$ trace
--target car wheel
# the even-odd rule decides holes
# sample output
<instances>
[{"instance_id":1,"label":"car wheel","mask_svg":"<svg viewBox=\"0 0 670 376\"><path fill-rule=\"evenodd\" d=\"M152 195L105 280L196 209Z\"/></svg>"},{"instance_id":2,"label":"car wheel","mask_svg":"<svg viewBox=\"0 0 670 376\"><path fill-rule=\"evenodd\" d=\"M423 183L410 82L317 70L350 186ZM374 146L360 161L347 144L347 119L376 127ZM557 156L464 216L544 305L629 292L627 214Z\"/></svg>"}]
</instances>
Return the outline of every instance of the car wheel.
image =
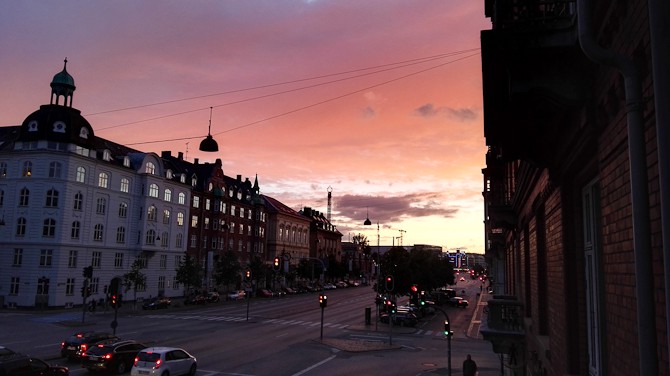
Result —
<instances>
[{"instance_id":1,"label":"car wheel","mask_svg":"<svg viewBox=\"0 0 670 376\"><path fill-rule=\"evenodd\" d=\"M161 375L162 376L169 376L169 372L168 371L164 371Z\"/></svg>"},{"instance_id":2,"label":"car wheel","mask_svg":"<svg viewBox=\"0 0 670 376\"><path fill-rule=\"evenodd\" d=\"M125 363L124 362L120 362L117 364L116 373L118 374L122 374L126 372L127 368Z\"/></svg>"},{"instance_id":3,"label":"car wheel","mask_svg":"<svg viewBox=\"0 0 670 376\"><path fill-rule=\"evenodd\" d=\"M196 375L197 365L195 364L193 364L190 368L189 372L189 376L194 376Z\"/></svg>"}]
</instances>

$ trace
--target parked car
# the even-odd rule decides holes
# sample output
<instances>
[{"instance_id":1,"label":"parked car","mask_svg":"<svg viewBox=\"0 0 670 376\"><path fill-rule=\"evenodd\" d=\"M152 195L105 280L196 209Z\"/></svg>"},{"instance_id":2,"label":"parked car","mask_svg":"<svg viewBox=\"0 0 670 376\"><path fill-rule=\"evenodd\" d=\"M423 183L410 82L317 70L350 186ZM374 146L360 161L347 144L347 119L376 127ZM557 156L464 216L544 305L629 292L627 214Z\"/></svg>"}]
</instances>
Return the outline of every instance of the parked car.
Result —
<instances>
[{"instance_id":1,"label":"parked car","mask_svg":"<svg viewBox=\"0 0 670 376\"><path fill-rule=\"evenodd\" d=\"M184 304L187 305L199 305L206 304L207 300L206 296L199 294L197 295L192 295L188 297L184 300Z\"/></svg>"},{"instance_id":2,"label":"parked car","mask_svg":"<svg viewBox=\"0 0 670 376\"><path fill-rule=\"evenodd\" d=\"M17 353L5 354L0 353L0 375L7 376L69 376L69 368L64 366L52 365L40 359Z\"/></svg>"},{"instance_id":3,"label":"parked car","mask_svg":"<svg viewBox=\"0 0 670 376\"><path fill-rule=\"evenodd\" d=\"M120 339L112 334L105 332L77 332L61 343L61 356L70 359L80 359L83 353L91 347L103 343L108 343L117 341Z\"/></svg>"},{"instance_id":4,"label":"parked car","mask_svg":"<svg viewBox=\"0 0 670 376\"><path fill-rule=\"evenodd\" d=\"M219 302L220 300L220 296L218 292L214 291L208 293L206 298L207 300L207 302L212 303Z\"/></svg>"},{"instance_id":5,"label":"parked car","mask_svg":"<svg viewBox=\"0 0 670 376\"><path fill-rule=\"evenodd\" d=\"M269 290L265 289L259 289L257 295L260 297L264 297L268 298L273 297L273 293Z\"/></svg>"},{"instance_id":6,"label":"parked car","mask_svg":"<svg viewBox=\"0 0 670 376\"><path fill-rule=\"evenodd\" d=\"M468 301L461 297L453 297L449 299L449 304L452 306L460 308L467 308L468 304Z\"/></svg>"},{"instance_id":7,"label":"parked car","mask_svg":"<svg viewBox=\"0 0 670 376\"><path fill-rule=\"evenodd\" d=\"M235 290L237 291L232 291L228 293L227 298L229 300L237 300L244 299L246 296L246 292L243 290Z\"/></svg>"},{"instance_id":8,"label":"parked car","mask_svg":"<svg viewBox=\"0 0 670 376\"><path fill-rule=\"evenodd\" d=\"M327 283L323 285L323 289L326 290L334 289L338 288L333 284L331 283Z\"/></svg>"},{"instance_id":9,"label":"parked car","mask_svg":"<svg viewBox=\"0 0 670 376\"><path fill-rule=\"evenodd\" d=\"M97 371L110 371L114 373L121 374L127 372L132 368L135 358L140 350L147 348L148 346L132 340L127 340L110 343L97 345L90 348L83 353L82 358L82 366L92 372Z\"/></svg>"},{"instance_id":10,"label":"parked car","mask_svg":"<svg viewBox=\"0 0 670 376\"><path fill-rule=\"evenodd\" d=\"M171 299L164 297L158 297L160 298L155 298L150 300L141 307L145 310L149 310L164 309L170 307L171 303Z\"/></svg>"},{"instance_id":11,"label":"parked car","mask_svg":"<svg viewBox=\"0 0 670 376\"><path fill-rule=\"evenodd\" d=\"M183 349L171 347L152 347L141 350L136 356L131 371L131 376L161 375L177 376L184 375L195 376L197 368L197 362L196 358Z\"/></svg>"}]
</instances>

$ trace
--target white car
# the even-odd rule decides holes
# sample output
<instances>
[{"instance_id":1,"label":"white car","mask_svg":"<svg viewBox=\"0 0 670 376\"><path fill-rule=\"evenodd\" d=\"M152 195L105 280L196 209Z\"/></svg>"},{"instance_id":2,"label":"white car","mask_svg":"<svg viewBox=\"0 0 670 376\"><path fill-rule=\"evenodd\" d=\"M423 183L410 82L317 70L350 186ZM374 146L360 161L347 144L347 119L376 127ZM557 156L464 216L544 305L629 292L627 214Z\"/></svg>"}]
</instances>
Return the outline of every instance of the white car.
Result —
<instances>
[{"instance_id":1,"label":"white car","mask_svg":"<svg viewBox=\"0 0 670 376\"><path fill-rule=\"evenodd\" d=\"M140 351L135 358L134 364L131 370L131 376L139 376L154 375L161 376L165 375L174 376L184 375L195 376L197 368L197 359L183 349L170 347L151 347Z\"/></svg>"}]
</instances>

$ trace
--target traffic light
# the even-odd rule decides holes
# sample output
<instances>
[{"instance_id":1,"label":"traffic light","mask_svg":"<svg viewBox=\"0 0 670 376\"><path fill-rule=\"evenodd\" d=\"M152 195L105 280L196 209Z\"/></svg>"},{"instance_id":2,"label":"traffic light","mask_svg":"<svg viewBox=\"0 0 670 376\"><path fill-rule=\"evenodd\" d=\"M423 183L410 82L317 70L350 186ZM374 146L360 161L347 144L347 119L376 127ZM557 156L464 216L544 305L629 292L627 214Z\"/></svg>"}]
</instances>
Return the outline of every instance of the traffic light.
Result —
<instances>
[{"instance_id":1,"label":"traffic light","mask_svg":"<svg viewBox=\"0 0 670 376\"><path fill-rule=\"evenodd\" d=\"M321 308L325 308L327 305L327 296L324 294L320 294L319 297L319 303Z\"/></svg>"},{"instance_id":2,"label":"traffic light","mask_svg":"<svg viewBox=\"0 0 670 376\"><path fill-rule=\"evenodd\" d=\"M93 268L92 266L88 266L83 268L83 277L90 279L92 278L93 274Z\"/></svg>"},{"instance_id":3,"label":"traffic light","mask_svg":"<svg viewBox=\"0 0 670 376\"><path fill-rule=\"evenodd\" d=\"M392 302L391 307L391 313L393 314L397 313L397 307L396 303Z\"/></svg>"},{"instance_id":4,"label":"traffic light","mask_svg":"<svg viewBox=\"0 0 670 376\"><path fill-rule=\"evenodd\" d=\"M273 264L275 272L276 271L278 271L280 267L280 259L279 257L275 257L274 260L274 264Z\"/></svg>"},{"instance_id":5,"label":"traffic light","mask_svg":"<svg viewBox=\"0 0 670 376\"><path fill-rule=\"evenodd\" d=\"M251 277L251 271L252 270L248 269L245 271L245 275L246 279L250 279Z\"/></svg>"},{"instance_id":6,"label":"traffic light","mask_svg":"<svg viewBox=\"0 0 670 376\"><path fill-rule=\"evenodd\" d=\"M424 306L426 304L425 297L425 291L421 291L419 297L419 302L421 306Z\"/></svg>"},{"instance_id":7,"label":"traffic light","mask_svg":"<svg viewBox=\"0 0 670 376\"><path fill-rule=\"evenodd\" d=\"M110 304L112 308L117 308L118 304L118 302L117 295L113 294L110 298Z\"/></svg>"},{"instance_id":8,"label":"traffic light","mask_svg":"<svg viewBox=\"0 0 670 376\"><path fill-rule=\"evenodd\" d=\"M453 334L450 330L450 325L449 320L445 320L444 323L444 334L448 337L452 336Z\"/></svg>"},{"instance_id":9,"label":"traffic light","mask_svg":"<svg viewBox=\"0 0 670 376\"><path fill-rule=\"evenodd\" d=\"M418 291L417 285L412 285L411 288L412 293L417 293Z\"/></svg>"},{"instance_id":10,"label":"traffic light","mask_svg":"<svg viewBox=\"0 0 670 376\"><path fill-rule=\"evenodd\" d=\"M392 275L388 275L385 279L385 286L387 291L393 291L394 287L394 280Z\"/></svg>"}]
</instances>

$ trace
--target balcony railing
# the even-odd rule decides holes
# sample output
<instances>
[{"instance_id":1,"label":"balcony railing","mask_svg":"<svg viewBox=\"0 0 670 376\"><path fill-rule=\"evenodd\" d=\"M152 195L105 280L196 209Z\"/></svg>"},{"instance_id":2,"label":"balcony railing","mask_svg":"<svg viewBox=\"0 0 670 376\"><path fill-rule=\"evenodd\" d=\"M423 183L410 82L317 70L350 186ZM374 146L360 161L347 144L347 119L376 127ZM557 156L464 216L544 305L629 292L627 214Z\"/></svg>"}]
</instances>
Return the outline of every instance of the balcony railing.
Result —
<instances>
[{"instance_id":1,"label":"balcony railing","mask_svg":"<svg viewBox=\"0 0 670 376\"><path fill-rule=\"evenodd\" d=\"M512 344L523 340L525 336L525 332L523 324L523 305L513 297L502 295L494 295L493 299L489 300L487 305L488 311L486 319L482 321L480 331L484 339L491 342L495 353L508 353Z\"/></svg>"}]
</instances>

